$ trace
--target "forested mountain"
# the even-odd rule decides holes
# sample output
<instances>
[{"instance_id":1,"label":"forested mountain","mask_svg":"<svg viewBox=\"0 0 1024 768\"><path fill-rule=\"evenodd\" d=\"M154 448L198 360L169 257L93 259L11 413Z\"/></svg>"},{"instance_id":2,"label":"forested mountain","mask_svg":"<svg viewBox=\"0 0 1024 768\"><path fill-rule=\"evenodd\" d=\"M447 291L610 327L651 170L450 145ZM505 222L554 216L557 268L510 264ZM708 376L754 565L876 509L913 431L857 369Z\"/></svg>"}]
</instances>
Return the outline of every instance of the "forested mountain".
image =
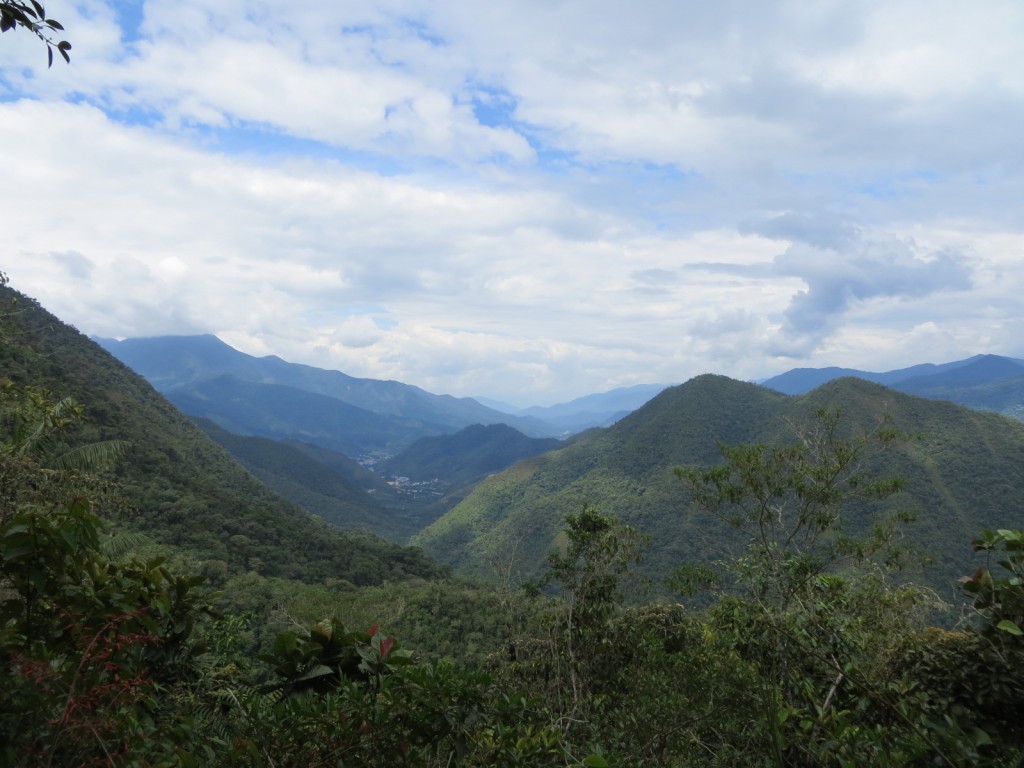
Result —
<instances>
[{"instance_id":1,"label":"forested mountain","mask_svg":"<svg viewBox=\"0 0 1024 768\"><path fill-rule=\"evenodd\" d=\"M719 446L743 443L787 444L798 440L794 429L810 425L819 408L839 408L845 429L867 431L879 425L885 415L914 438L874 458L871 468L882 475L895 473L906 478L905 491L890 502L919 512L919 518L906 531L935 561L927 576L931 584L947 585L969 567L970 552L966 542L981 527L1019 527L1024 506L1024 425L997 415L974 411L948 403L915 398L857 378L839 378L803 396L787 396L765 387L708 374L669 389L623 420L566 448L528 460L482 482L468 498L414 539L433 555L471 573L488 574L499 555L515 559L514 567L523 575L535 574L558 539L564 517L589 503L651 535L651 542L644 570L658 580L681 564L710 562L735 551L734 533L724 523L694 509L673 472L674 467L718 464L721 460ZM868 530L873 507L863 506L849 521L854 529Z\"/></svg>"},{"instance_id":2,"label":"forested mountain","mask_svg":"<svg viewBox=\"0 0 1024 768\"><path fill-rule=\"evenodd\" d=\"M313 444L357 458L392 453L421 436L442 433L446 427L410 418L377 414L329 396L311 392L286 385L246 382L227 374L166 391L165 396L183 412L193 417L207 419L235 434L262 436L276 440L295 440Z\"/></svg>"},{"instance_id":3,"label":"forested mountain","mask_svg":"<svg viewBox=\"0 0 1024 768\"><path fill-rule=\"evenodd\" d=\"M45 387L59 397L71 397L85 405L84 423L74 439L84 443L113 439L129 441L131 447L116 467L115 478L132 509L117 516L117 526L144 533L160 544L186 550L208 573L223 575L243 571L314 581L330 577L361 583L374 583L411 576L436 576L442 570L415 550L396 546L370 536L346 534L318 520L268 490L143 380L103 349L41 308L36 301L0 286L0 300L16 300L15 310L7 313L8 334L0 348L0 374L17 384Z\"/></svg>"},{"instance_id":4,"label":"forested mountain","mask_svg":"<svg viewBox=\"0 0 1024 768\"><path fill-rule=\"evenodd\" d=\"M285 439L300 439L357 456L382 449L393 453L425 435L450 433L473 424L506 423L531 436L552 436L559 430L538 420L506 414L486 407L472 399L432 394L418 387L397 382L351 377L341 372L289 363L274 355L258 358L235 350L212 335L97 340L101 345L146 379L189 414L207 418L232 431ZM320 431L312 424L310 414L319 411L336 421ZM344 428L351 420L352 434Z\"/></svg>"},{"instance_id":5,"label":"forested mountain","mask_svg":"<svg viewBox=\"0 0 1024 768\"><path fill-rule=\"evenodd\" d=\"M1017 419L1024 419L1024 360L993 355L977 355L970 358L940 365L926 364L880 373L876 373L843 368L795 369L763 381L763 385L787 394L803 394L829 381L845 376L852 376L888 386L896 390L928 398L946 400L977 409L995 411Z\"/></svg>"},{"instance_id":6,"label":"forested mountain","mask_svg":"<svg viewBox=\"0 0 1024 768\"><path fill-rule=\"evenodd\" d=\"M262 482L283 497L330 523L347 530L364 530L394 541L404 541L425 524L417 518L402 515L392 510L401 508L402 500L397 492L371 472L364 470L366 477L356 471L363 468L343 454L335 453L331 465L317 458L301 445L259 437L243 436L232 433L205 419L199 419L196 424L211 438L238 460Z\"/></svg>"},{"instance_id":7,"label":"forested mountain","mask_svg":"<svg viewBox=\"0 0 1024 768\"><path fill-rule=\"evenodd\" d=\"M728 767L872 765L1020 766L1024 752L1024 586L1024 534L1019 529L1023 424L901 394L860 380L843 378L797 398L712 375L667 391L628 418L493 476L432 533L467 566L498 571L500 587L448 577L417 551L341 534L271 494L134 373L24 297L0 292L0 714L0 766L110 765L327 768L336 765L488 768L702 766ZM974 615L951 632L927 623L943 606L927 591L892 575L887 527L860 541L839 534L865 532L868 514L897 488L883 479L891 469L906 473L910 499L924 507L918 535L943 556L970 547L992 559L962 583ZM203 425L270 480L302 483L323 503L374 515L359 493L385 490L362 466L321 447L232 435L209 423ZM733 547L716 583L695 572L709 602L626 604L622 594L644 545L634 529L583 504L588 499L652 532L651 573ZM724 466L673 475L670 465L714 462L716 442L764 441L787 447L723 448ZM486 453L494 435L511 444L526 439L480 427L452 440ZM720 503L741 522L730 540L715 523ZM553 545L544 574L525 589L515 587ZM922 436L908 443L882 419L885 413ZM871 430L885 453L875 456L856 436ZM795 448L792 433L811 423ZM1008 528L973 533L989 522ZM680 482L696 502L680 501Z\"/></svg>"},{"instance_id":8,"label":"forested mountain","mask_svg":"<svg viewBox=\"0 0 1024 768\"><path fill-rule=\"evenodd\" d=\"M476 481L487 475L502 470L518 461L561 447L561 441L551 438L531 438L504 424L492 425L472 425L452 435L422 438L397 455L379 463L379 472L387 476L404 476L414 481L439 481L445 489Z\"/></svg>"}]
</instances>

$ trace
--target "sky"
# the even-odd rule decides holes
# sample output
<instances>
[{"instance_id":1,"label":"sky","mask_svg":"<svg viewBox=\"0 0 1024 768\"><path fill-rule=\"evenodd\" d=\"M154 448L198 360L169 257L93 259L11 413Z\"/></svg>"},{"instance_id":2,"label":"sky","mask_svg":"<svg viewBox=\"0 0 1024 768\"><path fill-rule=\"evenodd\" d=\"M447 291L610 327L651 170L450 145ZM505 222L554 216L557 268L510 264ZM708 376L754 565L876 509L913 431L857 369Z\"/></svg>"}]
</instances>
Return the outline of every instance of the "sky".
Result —
<instances>
[{"instance_id":1,"label":"sky","mask_svg":"<svg viewBox=\"0 0 1024 768\"><path fill-rule=\"evenodd\" d=\"M0 266L14 286L87 335L118 338L211 332L241 351L417 385L435 393L495 398L518 406L545 405L637 383L678 383L707 371L755 381L797 367L843 366L878 371L987 353L1024 358L1024 2L1011 1L725 0L429 0L260 0L49 0L46 12L63 24L73 59L47 67L44 45L22 30L0 35Z\"/></svg>"}]
</instances>

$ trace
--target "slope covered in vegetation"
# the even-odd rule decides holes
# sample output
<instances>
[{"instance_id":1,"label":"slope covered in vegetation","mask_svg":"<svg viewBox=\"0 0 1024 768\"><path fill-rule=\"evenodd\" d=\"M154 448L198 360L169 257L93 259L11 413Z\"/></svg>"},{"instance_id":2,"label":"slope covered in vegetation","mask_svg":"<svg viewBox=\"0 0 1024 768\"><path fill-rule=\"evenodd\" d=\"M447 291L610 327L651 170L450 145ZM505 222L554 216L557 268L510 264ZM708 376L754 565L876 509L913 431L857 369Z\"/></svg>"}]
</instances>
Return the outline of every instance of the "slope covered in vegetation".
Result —
<instances>
[{"instance_id":1,"label":"slope covered in vegetation","mask_svg":"<svg viewBox=\"0 0 1024 768\"><path fill-rule=\"evenodd\" d=\"M722 428L720 436L798 431L767 444L720 446L720 458L673 473L699 513L725 524L741 544L716 573L698 567L677 574L677 589L711 589L705 610L672 603L627 606L623 592L648 545L643 533L588 506L566 515L536 580L520 587L508 560L497 560L499 587L415 579L357 587L345 575L308 584L275 573L315 578L342 544L393 576L415 573L416 553L380 544L367 551L282 505L195 431L168 427L153 398L132 393L138 381L75 343L76 336L21 299L15 315L0 313L5 380L0 387L0 737L0 766L286 766L590 768L924 765L1012 767L1024 761L1024 534L1017 530L984 531L972 544L981 565L962 583L971 612L954 632L928 626L935 611L959 611L893 574L891 554L901 545L899 525L862 530L857 514L864 502L894 499L901 487L871 457L905 444L880 414L920 407L877 389L837 388L852 418L805 397L783 412L791 422L764 426L787 398L755 397L734 381L706 379L697 383L751 422L720 424L704 409L673 429ZM160 499L152 485L180 493L190 504L135 515L165 535L189 528L189 516L221 536L240 523L266 561L223 565L222 593L211 593L196 569L215 570L200 550L178 549L172 561L137 554L138 537L126 536L122 494L143 505ZM562 481L603 464L641 475L646 448L673 440L662 423L641 419L510 469L513 479L554 481L550 468L564 461ZM148 449L144 469L134 465L124 429L147 420ZM1009 447L988 424L972 433L992 452ZM621 458L575 451L611 437ZM921 424L949 430L958 417L928 410ZM93 395L101 413L41 388ZM380 623L399 628L422 652L410 651ZM942 449L941 441L906 444L906 451ZM292 526L306 537L300 549L286 533ZM219 476L187 479L214 466Z\"/></svg>"},{"instance_id":2,"label":"slope covered in vegetation","mask_svg":"<svg viewBox=\"0 0 1024 768\"><path fill-rule=\"evenodd\" d=\"M917 521L905 533L933 562L924 578L944 590L969 565L970 553L965 543L978 528L1018 526L1024 504L1024 425L998 415L973 411L949 403L914 398L859 379L837 379L804 396L787 396L759 386L708 374L668 390L609 429L595 433L569 447L529 460L483 482L468 498L414 539L430 553L470 573L491 574L499 552L515 559L514 567L523 575L536 574L550 548L556 545L565 516L589 504L615 514L652 538L644 572L658 583L680 563L708 563L735 552L738 543L729 528L695 508L672 471L677 467L720 463L720 445L785 443L798 438L798 431L821 409L839 409L845 432L870 430L888 419L909 438L871 458L870 470L905 478L904 492L884 503L864 503L851 510L853 527L865 531L885 508L916 511Z\"/></svg>"},{"instance_id":3,"label":"slope covered in vegetation","mask_svg":"<svg viewBox=\"0 0 1024 768\"><path fill-rule=\"evenodd\" d=\"M531 438L506 425L478 425L465 428L452 435L422 438L397 455L380 463L379 471L387 475L402 475L418 481L438 479L448 488L478 480L482 477L505 468L519 460L558 448L561 444L559 440L551 438Z\"/></svg>"},{"instance_id":4,"label":"slope covered in vegetation","mask_svg":"<svg viewBox=\"0 0 1024 768\"><path fill-rule=\"evenodd\" d=\"M332 578L367 584L415 576L438 576L443 571L418 551L389 544L374 537L346 534L316 519L266 489L142 379L94 343L53 316L29 298L3 286L0 296L5 305L6 334L0 349L0 372L17 385L30 384L85 404L84 420L74 439L82 443L116 439L131 444L115 468L114 476L128 507L118 512L117 523L127 529L144 533L158 543L188 552L208 573L222 575L251 570L264 574L314 581Z\"/></svg>"},{"instance_id":5,"label":"slope covered in vegetation","mask_svg":"<svg viewBox=\"0 0 1024 768\"><path fill-rule=\"evenodd\" d=\"M268 487L305 510L342 529L368 531L392 541L402 541L417 529L416 521L403 519L388 509L378 500L376 487L364 487L353 480L354 472L340 472L315 458L295 444L261 437L239 435L229 432L206 420L200 418L197 423L204 433L226 450ZM356 464L342 454L336 454L340 461Z\"/></svg>"}]
</instances>

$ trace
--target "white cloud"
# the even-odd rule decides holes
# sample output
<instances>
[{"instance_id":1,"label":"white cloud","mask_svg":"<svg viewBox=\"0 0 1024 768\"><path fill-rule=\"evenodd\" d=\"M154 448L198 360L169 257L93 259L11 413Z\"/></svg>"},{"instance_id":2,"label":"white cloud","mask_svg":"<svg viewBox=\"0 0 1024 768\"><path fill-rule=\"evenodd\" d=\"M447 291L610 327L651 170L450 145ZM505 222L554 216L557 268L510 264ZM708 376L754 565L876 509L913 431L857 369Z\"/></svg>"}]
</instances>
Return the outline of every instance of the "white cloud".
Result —
<instances>
[{"instance_id":1,"label":"white cloud","mask_svg":"<svg viewBox=\"0 0 1024 768\"><path fill-rule=\"evenodd\" d=\"M1024 75L1012 62L1024 59L1018 3L823 2L571 2L442 0L296 4L279 0L143 0L138 29L119 27L129 7L87 0L58 15L74 45L72 65L45 70L45 52L28 36L5 35L0 52L0 138L8 148L0 194L7 245L0 262L19 287L86 332L115 336L212 331L245 349L450 392L549 402L628 383L679 381L708 369L746 378L769 375L788 365L841 364L875 369L919 362L922 348L950 358L987 350L1022 356L1019 310L1024 223L1017 202L1024 191Z\"/></svg>"}]
</instances>

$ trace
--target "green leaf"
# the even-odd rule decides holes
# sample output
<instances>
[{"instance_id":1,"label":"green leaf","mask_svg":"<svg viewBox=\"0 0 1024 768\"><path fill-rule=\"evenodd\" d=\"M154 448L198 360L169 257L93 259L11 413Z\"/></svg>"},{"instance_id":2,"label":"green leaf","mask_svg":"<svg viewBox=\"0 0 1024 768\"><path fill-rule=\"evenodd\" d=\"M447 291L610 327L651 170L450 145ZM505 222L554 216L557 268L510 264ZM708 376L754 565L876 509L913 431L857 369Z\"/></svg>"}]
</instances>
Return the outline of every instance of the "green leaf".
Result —
<instances>
[{"instance_id":1,"label":"green leaf","mask_svg":"<svg viewBox=\"0 0 1024 768\"><path fill-rule=\"evenodd\" d=\"M296 679L299 681L308 681L333 675L335 672L332 668L325 665L317 665L306 671Z\"/></svg>"},{"instance_id":2,"label":"green leaf","mask_svg":"<svg viewBox=\"0 0 1024 768\"><path fill-rule=\"evenodd\" d=\"M588 768L608 768L608 763L601 755L591 754L586 757L582 764Z\"/></svg>"},{"instance_id":3,"label":"green leaf","mask_svg":"<svg viewBox=\"0 0 1024 768\"><path fill-rule=\"evenodd\" d=\"M1005 619L999 622L996 626L996 628L1015 636L1024 636L1024 632L1015 622Z\"/></svg>"}]
</instances>

